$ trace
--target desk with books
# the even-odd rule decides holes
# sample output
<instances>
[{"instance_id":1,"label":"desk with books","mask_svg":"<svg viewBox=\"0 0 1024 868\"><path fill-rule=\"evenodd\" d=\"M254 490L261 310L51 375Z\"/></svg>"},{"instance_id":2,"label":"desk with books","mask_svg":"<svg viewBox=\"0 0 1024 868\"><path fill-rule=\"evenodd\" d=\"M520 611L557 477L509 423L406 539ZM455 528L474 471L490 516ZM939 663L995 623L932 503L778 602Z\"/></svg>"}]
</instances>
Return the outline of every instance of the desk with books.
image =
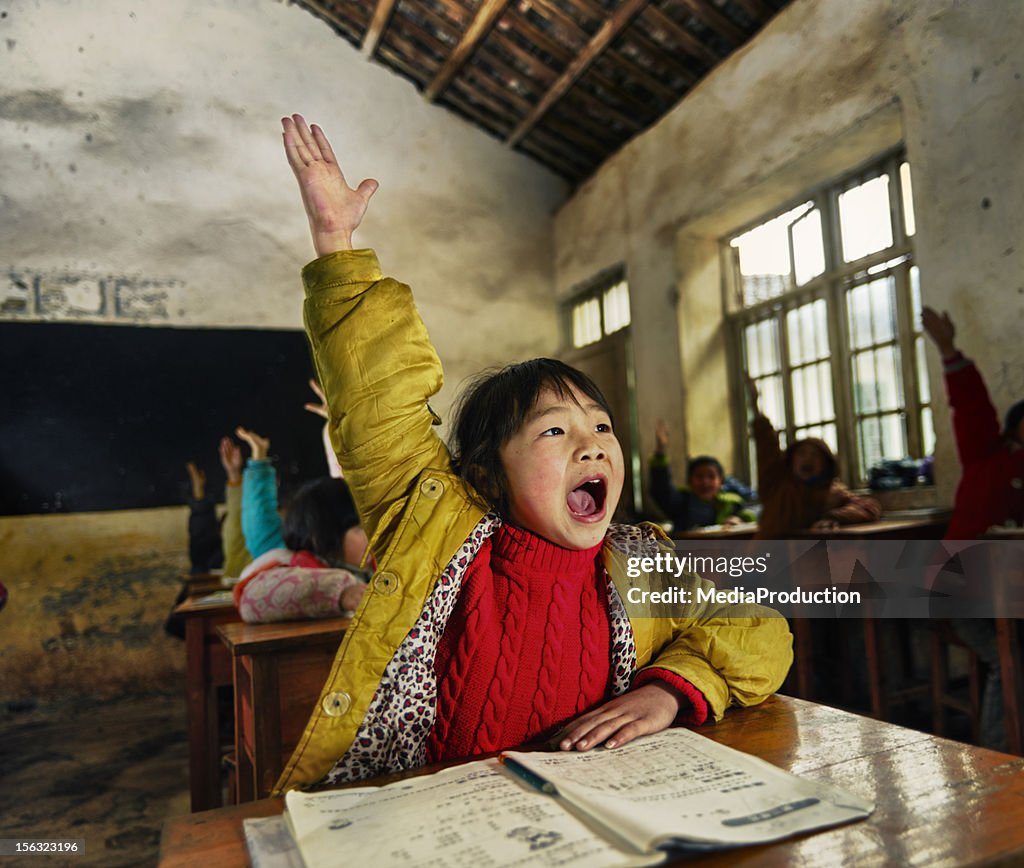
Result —
<instances>
[{"instance_id":1,"label":"desk with books","mask_svg":"<svg viewBox=\"0 0 1024 868\"><path fill-rule=\"evenodd\" d=\"M697 730L715 742L740 749L803 777L845 788L876 803L874 812L867 819L773 843L711 853L689 863L724 867L744 858L761 866L832 866L840 864L958 866L1024 859L1024 759L966 745L797 699L777 695L756 708L731 710L721 723ZM225 868L249 865L242 829L243 818L272 816L281 812L284 800L270 799L171 820L164 825L159 864L165 868L210 864ZM404 776L392 776L366 783L378 784ZM404 775L408 777L438 769L434 767ZM358 853L345 856L354 864L359 862Z\"/></svg>"},{"instance_id":2,"label":"desk with books","mask_svg":"<svg viewBox=\"0 0 1024 868\"><path fill-rule=\"evenodd\" d=\"M236 802L248 802L268 795L298 742L330 671L336 653L349 622L346 617L318 620L263 624L229 623L218 627L218 633L231 659L234 688L236 781Z\"/></svg>"}]
</instances>

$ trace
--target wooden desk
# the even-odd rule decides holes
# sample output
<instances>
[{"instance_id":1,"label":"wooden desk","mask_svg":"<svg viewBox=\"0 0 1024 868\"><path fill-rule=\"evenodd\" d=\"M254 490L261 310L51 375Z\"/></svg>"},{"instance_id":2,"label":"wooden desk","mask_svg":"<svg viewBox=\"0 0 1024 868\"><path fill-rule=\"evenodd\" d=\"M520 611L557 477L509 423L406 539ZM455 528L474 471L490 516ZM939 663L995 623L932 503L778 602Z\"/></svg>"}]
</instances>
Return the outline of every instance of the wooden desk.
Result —
<instances>
[{"instance_id":1,"label":"wooden desk","mask_svg":"<svg viewBox=\"0 0 1024 868\"><path fill-rule=\"evenodd\" d=\"M230 623L218 627L218 634L231 657L234 688L236 780L236 801L242 804L268 795L297 744L330 671L349 619L333 619L265 624Z\"/></svg>"},{"instance_id":2,"label":"wooden desk","mask_svg":"<svg viewBox=\"0 0 1024 868\"><path fill-rule=\"evenodd\" d=\"M240 620L237 611L231 603L207 604L199 597L190 597L176 608L174 612L185 618L186 664L186 703L189 737L191 811L204 811L222 805L220 777L219 723L217 688L232 684L231 661L216 632L218 625Z\"/></svg>"},{"instance_id":3,"label":"wooden desk","mask_svg":"<svg viewBox=\"0 0 1024 868\"><path fill-rule=\"evenodd\" d=\"M892 540L941 539L948 525L950 513L944 510L927 513L911 518L882 519L878 521L860 524L844 525L832 530L806 530L793 533L792 536L798 538L816 538L850 540Z\"/></svg>"},{"instance_id":4,"label":"wooden desk","mask_svg":"<svg viewBox=\"0 0 1024 868\"><path fill-rule=\"evenodd\" d=\"M845 787L876 802L876 811L866 820L773 844L723 851L677 864L712 866L756 865L834 868L838 865L881 866L959 866L1024 860L1024 759L976 748L793 698L776 696L754 709L732 709L721 723L699 729L715 741L749 752L792 772ZM160 851L160 868L190 868L195 865L215 865L219 868L243 868L249 864L241 826L242 818L275 815L283 809L283 800L273 799L170 820L164 826ZM358 854L352 854L352 864L359 864Z\"/></svg>"},{"instance_id":5,"label":"wooden desk","mask_svg":"<svg viewBox=\"0 0 1024 868\"><path fill-rule=\"evenodd\" d=\"M738 540L751 539L758 530L758 524L754 522L746 522L735 525L726 525L714 526L683 531L673 531L670 535L671 539L685 540L709 540L713 539L722 540Z\"/></svg>"},{"instance_id":6,"label":"wooden desk","mask_svg":"<svg viewBox=\"0 0 1024 868\"><path fill-rule=\"evenodd\" d=\"M188 597L200 596L227 589L223 583L223 573L201 573L199 574L191 574L182 576L182 583Z\"/></svg>"}]
</instances>

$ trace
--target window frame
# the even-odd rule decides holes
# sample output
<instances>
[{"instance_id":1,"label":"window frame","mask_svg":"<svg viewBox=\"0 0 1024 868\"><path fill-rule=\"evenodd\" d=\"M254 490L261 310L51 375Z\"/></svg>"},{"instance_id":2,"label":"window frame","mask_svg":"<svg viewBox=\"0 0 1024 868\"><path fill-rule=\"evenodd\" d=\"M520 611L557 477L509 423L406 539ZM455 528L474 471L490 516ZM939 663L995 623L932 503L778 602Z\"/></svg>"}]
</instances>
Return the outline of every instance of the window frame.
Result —
<instances>
[{"instance_id":1,"label":"window frame","mask_svg":"<svg viewBox=\"0 0 1024 868\"><path fill-rule=\"evenodd\" d=\"M725 236L721 242L722 275L722 300L728 339L727 344L735 430L746 433L737 440L736 465L753 477L752 442L748 421L751 410L743 381L747 373L745 328L769 318L776 322L785 421L778 429L791 444L795 435L793 372L802 365L791 365L787 313L820 298L825 299L831 367L831 381L840 474L858 485L866 484L869 467L861 467L861 452L857 434L859 420L878 413L855 413L853 352L849 326L848 292L853 288L891 275L895 298L895 344L898 353L897 376L903 395L899 413L905 433L908 454L923 457L925 440L921 411L933 404L933 396L921 401L921 379L928 374L917 367L916 341L922 330L914 322L911 270L915 268L913 236L906 233L901 166L908 162L902 144L865 162L836 179L809 190ZM807 202L821 213L824 271L800 286L795 285L796 270L792 230L788 232L792 285L780 295L745 305L739 251L731 242L745 233ZM840 194L883 174L889 174L888 201L893 240L891 246L849 262L843 261L839 205Z\"/></svg>"}]
</instances>

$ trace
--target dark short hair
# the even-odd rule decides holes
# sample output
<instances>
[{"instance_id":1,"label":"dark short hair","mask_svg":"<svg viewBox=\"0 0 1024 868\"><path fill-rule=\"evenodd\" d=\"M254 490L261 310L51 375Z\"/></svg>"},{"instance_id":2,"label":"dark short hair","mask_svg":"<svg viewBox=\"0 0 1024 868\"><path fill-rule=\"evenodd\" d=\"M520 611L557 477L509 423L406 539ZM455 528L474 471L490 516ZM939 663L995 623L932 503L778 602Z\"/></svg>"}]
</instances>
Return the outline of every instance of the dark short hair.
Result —
<instances>
[{"instance_id":1,"label":"dark short hair","mask_svg":"<svg viewBox=\"0 0 1024 868\"><path fill-rule=\"evenodd\" d=\"M291 500L284 523L283 534L286 547L293 551L310 551L330 566L341 566L344 562L344 540L346 531L359 524L359 517L347 485L343 479L323 477L305 483L297 490Z\"/></svg>"},{"instance_id":2,"label":"dark short hair","mask_svg":"<svg viewBox=\"0 0 1024 868\"><path fill-rule=\"evenodd\" d=\"M707 465L713 466L716 470L720 479L724 480L725 476L723 465L717 459L712 456L706 455L699 455L689 461L687 467L687 482L691 478L696 470L700 467Z\"/></svg>"},{"instance_id":3,"label":"dark short hair","mask_svg":"<svg viewBox=\"0 0 1024 868\"><path fill-rule=\"evenodd\" d=\"M1024 399L1012 405L1005 416L1004 427L1004 434L1010 436L1016 436L1016 430L1024 416Z\"/></svg>"},{"instance_id":4,"label":"dark short hair","mask_svg":"<svg viewBox=\"0 0 1024 868\"><path fill-rule=\"evenodd\" d=\"M610 406L598 386L584 373L558 360L546 358L538 358L478 374L464 389L454 411L452 454L453 468L476 493L482 506L508 514L508 484L499 451L521 427L543 391L550 388L562 399L573 399L573 388L595 401L614 423Z\"/></svg>"}]
</instances>

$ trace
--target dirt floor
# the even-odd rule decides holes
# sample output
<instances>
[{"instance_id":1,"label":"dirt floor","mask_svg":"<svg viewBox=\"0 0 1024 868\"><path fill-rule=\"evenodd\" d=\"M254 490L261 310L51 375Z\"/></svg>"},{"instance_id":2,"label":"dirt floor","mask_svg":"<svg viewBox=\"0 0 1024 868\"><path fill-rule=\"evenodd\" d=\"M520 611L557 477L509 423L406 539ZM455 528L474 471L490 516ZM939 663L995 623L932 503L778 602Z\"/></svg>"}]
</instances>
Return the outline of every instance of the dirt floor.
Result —
<instances>
[{"instance_id":1,"label":"dirt floor","mask_svg":"<svg viewBox=\"0 0 1024 868\"><path fill-rule=\"evenodd\" d=\"M188 752L183 689L176 688L173 693L126 697L107 701L62 699L49 703L0 705L0 838L77 839L84 841L84 853L71 857L41 856L0 858L3 867L23 864L41 868L63 865L117 867L156 866L162 825L167 818L189 812Z\"/></svg>"}]
</instances>

